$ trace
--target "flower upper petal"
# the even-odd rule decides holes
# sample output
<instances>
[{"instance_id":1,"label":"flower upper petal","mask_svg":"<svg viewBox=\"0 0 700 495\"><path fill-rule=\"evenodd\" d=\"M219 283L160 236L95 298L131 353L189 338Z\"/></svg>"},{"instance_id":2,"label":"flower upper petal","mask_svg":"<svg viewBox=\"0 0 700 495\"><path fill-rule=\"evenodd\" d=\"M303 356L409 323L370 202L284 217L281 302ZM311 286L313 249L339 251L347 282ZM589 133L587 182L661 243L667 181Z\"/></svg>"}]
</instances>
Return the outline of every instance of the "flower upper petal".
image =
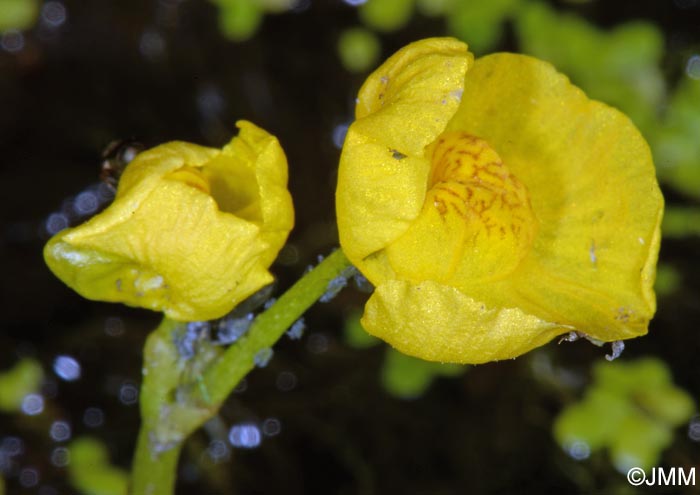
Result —
<instances>
[{"instance_id":1,"label":"flower upper petal","mask_svg":"<svg viewBox=\"0 0 700 495\"><path fill-rule=\"evenodd\" d=\"M409 45L391 57L369 77L360 91L356 111L356 120L349 128L341 156L336 201L341 242L347 248L346 253L357 264L403 233L422 208L430 166L424 155L424 149L444 128L459 104L464 75L473 58L463 43L447 38L434 38Z\"/></svg>"},{"instance_id":2,"label":"flower upper petal","mask_svg":"<svg viewBox=\"0 0 700 495\"><path fill-rule=\"evenodd\" d=\"M655 310L653 283L660 237L659 228L663 207L663 200L656 182L651 155L647 144L628 118L613 108L589 99L549 64L527 56L508 54L495 54L477 60L465 80L464 101L447 128L480 136L495 148L513 173L529 190L532 207L540 227L530 253L509 280L494 288L471 287L467 280L459 288L493 304L514 305L548 320L572 326L598 339L609 341L643 334Z\"/></svg>"}]
</instances>

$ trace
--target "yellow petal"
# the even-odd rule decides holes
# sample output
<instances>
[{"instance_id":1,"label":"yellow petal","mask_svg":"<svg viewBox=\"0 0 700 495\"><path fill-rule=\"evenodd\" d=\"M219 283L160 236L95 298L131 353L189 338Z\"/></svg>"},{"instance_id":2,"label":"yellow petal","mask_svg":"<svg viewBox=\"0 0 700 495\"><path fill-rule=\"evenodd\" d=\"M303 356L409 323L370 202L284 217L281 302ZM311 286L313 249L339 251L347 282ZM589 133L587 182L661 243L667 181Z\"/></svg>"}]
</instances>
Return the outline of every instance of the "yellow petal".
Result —
<instances>
[{"instance_id":1,"label":"yellow petal","mask_svg":"<svg viewBox=\"0 0 700 495\"><path fill-rule=\"evenodd\" d=\"M528 189L533 210L540 226L531 251L509 281L493 287L461 288L471 295L494 304L514 305L529 313L570 326L601 340L610 341L643 334L655 310L653 287L656 260L659 247L659 225L663 208L663 199L659 191L648 146L630 120L618 111L588 98L549 64L527 56L508 54L497 54L477 60L466 77L462 105L447 128L482 137L496 150L513 173Z\"/></svg>"},{"instance_id":2,"label":"yellow petal","mask_svg":"<svg viewBox=\"0 0 700 495\"><path fill-rule=\"evenodd\" d=\"M506 277L516 268L529 251L537 226L529 204L528 193L522 184L514 177L495 151L484 141L463 132L442 133L428 151L432 166L429 188L421 213L402 236L385 249L393 270L403 278L414 281L432 280L458 287L466 282L476 285Z\"/></svg>"},{"instance_id":3,"label":"yellow petal","mask_svg":"<svg viewBox=\"0 0 700 495\"><path fill-rule=\"evenodd\" d=\"M402 352L431 361L475 364L515 357L543 344L567 329L528 314L517 308L489 308L484 304L469 297L454 288L431 281L426 281L416 284L398 280L391 280L378 286L365 307L365 313L361 321L365 329L371 334L383 339Z\"/></svg>"},{"instance_id":4,"label":"yellow petal","mask_svg":"<svg viewBox=\"0 0 700 495\"><path fill-rule=\"evenodd\" d=\"M439 135L456 110L460 100L463 77L472 59L465 44L450 38L434 38L410 44L391 57L368 78L359 93L356 111L356 120L349 128L341 156L336 200L338 221L341 240L350 259L364 270L371 279L387 268L383 263L364 265L364 260L403 233L422 208L430 166L424 155L424 148Z\"/></svg>"},{"instance_id":5,"label":"yellow petal","mask_svg":"<svg viewBox=\"0 0 700 495\"><path fill-rule=\"evenodd\" d=\"M52 271L68 285L85 297L98 300L115 301L165 312L169 318L182 321L205 320L219 317L230 311L238 302L273 280L267 269L284 242L293 222L293 211L289 194L286 189L286 159L275 138L250 123L238 123L242 131L223 152L184 143L169 143L140 154L127 168L121 180L115 201L104 211L81 226L63 231L49 241L45 249L45 259Z\"/></svg>"}]
</instances>

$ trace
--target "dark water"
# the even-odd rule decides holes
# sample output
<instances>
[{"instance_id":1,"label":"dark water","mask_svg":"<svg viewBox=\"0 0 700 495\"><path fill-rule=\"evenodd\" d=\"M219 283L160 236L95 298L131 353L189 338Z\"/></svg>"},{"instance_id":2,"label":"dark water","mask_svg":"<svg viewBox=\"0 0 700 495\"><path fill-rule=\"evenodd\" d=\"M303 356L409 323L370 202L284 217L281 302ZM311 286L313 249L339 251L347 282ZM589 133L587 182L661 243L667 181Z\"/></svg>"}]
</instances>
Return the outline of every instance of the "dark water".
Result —
<instances>
[{"instance_id":1,"label":"dark water","mask_svg":"<svg viewBox=\"0 0 700 495\"><path fill-rule=\"evenodd\" d=\"M37 417L0 414L0 437L15 436L23 440L24 450L7 476L9 493L71 493L64 468L52 466L50 456L57 444L47 433L56 419L71 423L73 437L90 433L107 443L114 463L128 467L138 429L138 409L128 395L140 381L142 343L159 316L145 311L86 301L69 290L50 274L41 257L48 215L98 180L101 150L113 139L134 137L149 146L175 139L219 147L232 136L236 119L247 118L278 136L288 156L298 224L289 240L299 253L297 259L274 268L281 288L288 286L317 256L336 246L333 197L339 151L332 139L334 127L351 119L355 95L364 77L347 74L334 54L339 30L357 24L355 10L339 1L312 2L307 10L268 17L253 40L238 44L223 40L216 27L216 11L211 3L163 1L159 2L125 1L66 2L68 22L53 30L37 28L25 34L25 48L16 54L0 51L0 183L2 187L0 258L2 265L0 367L7 368L23 355L39 358L47 374L45 411ZM391 398L377 380L385 349L354 350L343 343L340 330L344 314L363 305L366 295L348 289L328 305L317 305L306 317L308 332L302 341L282 340L268 366L249 375L245 390L233 395L220 414L220 428L198 433L184 450L179 493L333 493L438 493L634 493L601 452L582 464L571 459L554 443L550 428L555 415L581 391L534 372L536 362L548 362L584 385L591 364L606 352L583 342L550 346L517 360L472 368L461 378L438 380L421 399L408 401ZM648 337L629 342L624 358L653 354L667 361L678 384L699 398L700 242L696 239L665 242L661 258L681 268L683 289L661 301ZM643 17L663 27L667 45L663 66L669 78L677 77L677 61L700 47L700 1L604 1L583 5L561 5L604 27ZM260 424L271 417L279 421L281 433L263 438L260 448L228 450L229 460L214 464L203 451L232 425L249 422ZM384 37L384 57L414 39L444 33L442 22L418 17L405 29ZM680 429L664 459L671 465L700 463L700 449ZM73 355L83 367L80 381L63 382L50 370L56 355ZM36 486L21 488L17 477L24 468L37 469L41 480ZM100 408L104 423L92 427L83 420L88 408ZM501 49L515 49L508 34ZM670 191L669 201L689 203ZM678 493L657 488L647 493Z\"/></svg>"}]
</instances>

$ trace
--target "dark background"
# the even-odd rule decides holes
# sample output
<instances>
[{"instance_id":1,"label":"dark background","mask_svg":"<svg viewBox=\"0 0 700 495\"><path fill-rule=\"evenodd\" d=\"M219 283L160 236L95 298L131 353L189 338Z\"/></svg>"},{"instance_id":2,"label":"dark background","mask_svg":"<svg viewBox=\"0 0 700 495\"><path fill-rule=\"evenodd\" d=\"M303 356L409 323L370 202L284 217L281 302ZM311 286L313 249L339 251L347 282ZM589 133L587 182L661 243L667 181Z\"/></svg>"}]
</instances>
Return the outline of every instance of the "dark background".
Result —
<instances>
[{"instance_id":1,"label":"dark background","mask_svg":"<svg viewBox=\"0 0 700 495\"><path fill-rule=\"evenodd\" d=\"M114 463L128 468L138 429L138 406L120 403L118 390L125 383L139 384L143 341L159 316L142 310L84 300L51 275L41 257L47 216L66 207L64 201L98 180L101 152L111 140L134 137L149 146L176 139L219 147L231 138L237 118L249 119L277 136L288 156L297 225L289 240L299 255L273 267L281 290L301 275L308 264L337 244L333 199L339 151L332 139L334 127L351 119L355 95L365 76L350 75L340 64L335 49L340 29L358 24L355 10L339 1L313 1L300 11L267 16L255 38L239 44L225 40L217 29L215 5L207 2L135 1L66 1L67 23L51 32L38 26L25 34L25 49L16 54L0 51L0 232L1 294L0 369L8 368L24 355L39 358L47 373L47 409L38 417L0 415L0 434L22 437L25 447L18 466L32 466L40 472L41 483L26 493L71 493L64 468L51 466L48 427L55 418L71 422L74 436L90 433L107 443ZM438 380L421 399L408 401L390 397L377 380L385 349L355 350L345 345L340 332L345 314L363 305L366 295L349 289L329 304L315 306L307 315L308 332L302 341L281 340L270 365L249 375L245 391L235 393L219 415L224 426L276 417L283 427L279 435L265 439L258 449L229 451L230 460L216 464L200 459L216 432L199 432L184 450L178 493L302 494L405 493L443 494L462 493L634 493L601 452L581 464L567 457L552 439L551 424L558 412L581 393L577 386L561 387L556 376L543 377L535 364L544 360L579 386L588 382L590 365L606 352L583 342L548 346L518 360L473 367L463 377ZM700 318L700 242L696 239L665 242L661 257L682 270L684 287L672 297L662 298L648 337L629 342L625 357L653 354L667 361L677 382L697 399L700 391L698 322ZM677 77L678 59L700 40L700 1L599 1L583 4L554 4L606 28L630 19L646 18L664 29L667 48L663 66L669 78ZM416 16L408 27L382 38L384 58L409 41L445 33L442 21ZM680 429L665 459L669 465L698 464L700 449ZM73 383L60 382L50 368L58 354L73 355L82 365L82 380ZM100 407L106 416L103 427L90 429L81 420L87 407ZM144 31L160 35L164 49L140 50ZM124 323L124 332L114 337L105 332L105 321L115 316ZM288 370L298 378L293 390L279 390L278 376ZM14 479L16 471L7 474L9 493L24 493ZM499 49L516 49L509 35ZM670 193L669 201L687 201Z\"/></svg>"}]
</instances>

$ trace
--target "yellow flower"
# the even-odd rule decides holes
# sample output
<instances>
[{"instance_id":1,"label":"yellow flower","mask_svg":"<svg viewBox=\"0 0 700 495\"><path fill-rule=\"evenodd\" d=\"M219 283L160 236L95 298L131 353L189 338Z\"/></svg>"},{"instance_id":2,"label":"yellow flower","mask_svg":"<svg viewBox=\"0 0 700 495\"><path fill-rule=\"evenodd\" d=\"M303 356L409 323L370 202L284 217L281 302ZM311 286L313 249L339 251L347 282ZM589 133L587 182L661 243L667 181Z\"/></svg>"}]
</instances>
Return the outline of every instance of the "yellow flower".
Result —
<instances>
[{"instance_id":1,"label":"yellow flower","mask_svg":"<svg viewBox=\"0 0 700 495\"><path fill-rule=\"evenodd\" d=\"M366 305L362 323L368 332L383 339L405 353L435 361L477 363L515 357L565 332L578 331L601 341L614 341L643 335L655 311L654 281L663 203L648 146L629 119L616 110L587 97L547 63L526 56L502 53L474 60L464 44L451 38L419 40L396 53L369 77L359 92L355 121L348 131L341 158L336 199L341 244L348 257L377 288Z\"/></svg>"},{"instance_id":2,"label":"yellow flower","mask_svg":"<svg viewBox=\"0 0 700 495\"><path fill-rule=\"evenodd\" d=\"M237 303L272 281L268 268L283 245L293 225L293 205L287 189L287 164L285 155L276 138L249 122L239 121L240 134L221 150L180 142L167 143L140 154L129 164L121 178L115 200L108 208L84 224L61 232L51 239L44 249L45 260L52 271L70 287L89 299L120 302L163 312L170 318L181 321L205 320L220 317L232 309Z\"/></svg>"}]
</instances>

